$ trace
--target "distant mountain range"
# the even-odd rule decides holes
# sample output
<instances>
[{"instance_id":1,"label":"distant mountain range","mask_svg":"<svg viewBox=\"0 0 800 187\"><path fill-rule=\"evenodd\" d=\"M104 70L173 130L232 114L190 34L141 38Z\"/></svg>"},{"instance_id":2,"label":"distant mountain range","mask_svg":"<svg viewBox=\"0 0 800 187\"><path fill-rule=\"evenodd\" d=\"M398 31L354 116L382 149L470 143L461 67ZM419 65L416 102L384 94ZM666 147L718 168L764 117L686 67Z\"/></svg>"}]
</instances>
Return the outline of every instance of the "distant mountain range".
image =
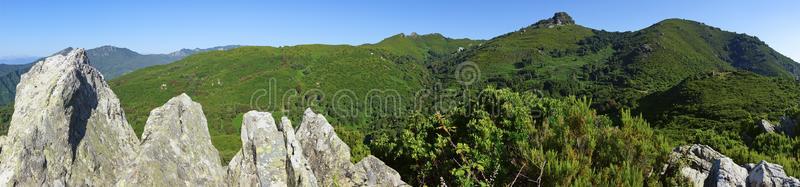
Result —
<instances>
[{"instance_id":1,"label":"distant mountain range","mask_svg":"<svg viewBox=\"0 0 800 187\"><path fill-rule=\"evenodd\" d=\"M102 72L106 80L110 80L129 72L146 67L170 63L184 58L193 54L209 51L227 50L239 47L238 45L229 45L227 46L221 46L203 49L198 48L194 49L183 49L167 54L141 54L126 48L111 46L104 46L88 50L86 52L90 60L90 64ZM28 57L25 58L7 58L0 61L0 105L5 105L13 102L17 84L21 75L28 71L32 64L42 58ZM71 51L71 47L61 51ZM27 62L23 63L25 59Z\"/></svg>"},{"instance_id":2,"label":"distant mountain range","mask_svg":"<svg viewBox=\"0 0 800 187\"><path fill-rule=\"evenodd\" d=\"M38 59L42 57L28 56L22 56L20 57L0 57L0 64L5 65L10 65L27 64L37 60Z\"/></svg>"}]
</instances>

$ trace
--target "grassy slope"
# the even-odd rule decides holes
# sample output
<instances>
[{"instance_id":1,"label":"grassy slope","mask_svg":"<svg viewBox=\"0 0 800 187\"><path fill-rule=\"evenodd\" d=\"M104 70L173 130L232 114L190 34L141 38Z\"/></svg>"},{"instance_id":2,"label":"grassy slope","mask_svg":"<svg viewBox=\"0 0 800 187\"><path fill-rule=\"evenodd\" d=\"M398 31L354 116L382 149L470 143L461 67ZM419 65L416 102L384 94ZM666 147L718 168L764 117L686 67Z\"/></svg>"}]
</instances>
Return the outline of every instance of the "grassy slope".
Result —
<instances>
[{"instance_id":1,"label":"grassy slope","mask_svg":"<svg viewBox=\"0 0 800 187\"><path fill-rule=\"evenodd\" d=\"M137 133L141 133L150 110L161 105L170 98L184 92L203 105L208 120L213 142L225 160L230 159L240 147L239 132L242 114L256 108L251 106L251 98L265 93L269 94L258 101L258 107L265 111L273 111L276 118L285 115L293 118L297 123L304 107L314 105L310 103L298 103L298 98L293 98L289 106L280 106L279 101L286 92L311 93L324 93L324 97L298 97L310 99L309 102L320 102L314 108L327 116L336 129L351 146L359 146L365 135L363 130L370 121L376 120L375 114L367 113L363 105L354 115L336 112L338 108L333 108L334 95L338 93L346 93L361 102L370 90L377 89L384 91L394 90L402 96L404 106L410 107L414 93L423 88L430 75L422 66L422 62L437 51L428 53L429 48L444 51L458 48L453 46L469 43L469 41L443 42L449 40L442 37L431 37L430 40L437 39L434 43L422 43L411 40L405 41L398 39L389 43L380 43L376 45L353 46L307 45L277 48L271 47L244 47L228 51L217 51L198 54L174 63L146 68L120 77L109 83L120 98L129 120ZM166 89L161 89L162 84L166 84ZM415 46L394 46L410 44ZM336 92L342 90L353 92Z\"/></svg>"}]
</instances>

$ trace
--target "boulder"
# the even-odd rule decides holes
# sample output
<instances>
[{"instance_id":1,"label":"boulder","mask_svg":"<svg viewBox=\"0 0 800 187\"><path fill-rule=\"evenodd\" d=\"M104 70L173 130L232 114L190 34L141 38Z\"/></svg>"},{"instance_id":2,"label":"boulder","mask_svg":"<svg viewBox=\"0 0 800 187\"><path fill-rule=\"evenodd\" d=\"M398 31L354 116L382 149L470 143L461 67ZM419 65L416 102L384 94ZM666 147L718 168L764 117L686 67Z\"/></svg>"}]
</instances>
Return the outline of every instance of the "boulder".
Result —
<instances>
[{"instance_id":1,"label":"boulder","mask_svg":"<svg viewBox=\"0 0 800 187\"><path fill-rule=\"evenodd\" d=\"M754 187L767 186L800 186L800 181L796 178L787 176L782 166L775 164L769 163L765 161L761 161L761 162L753 167L747 177L747 184Z\"/></svg>"},{"instance_id":2,"label":"boulder","mask_svg":"<svg viewBox=\"0 0 800 187\"><path fill-rule=\"evenodd\" d=\"M410 186L402 181L400 176L398 172L384 164L381 160L371 155L363 158L363 159L355 165L357 172L363 173L367 179L366 185L369 186L394 187L397 186Z\"/></svg>"},{"instance_id":3,"label":"boulder","mask_svg":"<svg viewBox=\"0 0 800 187\"><path fill-rule=\"evenodd\" d=\"M364 173L355 172L354 166L350 160L350 148L337 136L332 127L322 115L316 114L309 108L304 113L303 119L296 135L301 145L303 152L311 167L314 174L317 177L319 186L332 186L336 185L343 186L363 186L367 182Z\"/></svg>"},{"instance_id":4,"label":"boulder","mask_svg":"<svg viewBox=\"0 0 800 187\"><path fill-rule=\"evenodd\" d=\"M715 159L711 172L706 180L706 185L719 186L734 186L743 187L746 185L746 181L748 174L747 169L738 165L730 158L724 157L725 158Z\"/></svg>"},{"instance_id":5,"label":"boulder","mask_svg":"<svg viewBox=\"0 0 800 187\"><path fill-rule=\"evenodd\" d=\"M204 113L200 104L192 101L185 93L171 99L164 105L151 111L143 132L140 150L134 162L130 164L125 174L121 176L117 184L135 186L219 186L224 184L224 171L221 165L219 154L216 148L212 145Z\"/></svg>"},{"instance_id":6,"label":"boulder","mask_svg":"<svg viewBox=\"0 0 800 187\"><path fill-rule=\"evenodd\" d=\"M762 119L756 123L757 127L762 131L767 133L771 133L775 132L775 126L771 124L768 120Z\"/></svg>"},{"instance_id":7,"label":"boulder","mask_svg":"<svg viewBox=\"0 0 800 187\"><path fill-rule=\"evenodd\" d=\"M138 141L132 129L128 124L117 97L108 86L103 77L95 68L91 67L83 49L68 49L36 63L22 78L17 87L14 111L5 145L0 156L0 184L8 185L37 186L43 185L48 186L104 186L113 185L115 178L123 172L126 165L132 161L138 149Z\"/></svg>"}]
</instances>

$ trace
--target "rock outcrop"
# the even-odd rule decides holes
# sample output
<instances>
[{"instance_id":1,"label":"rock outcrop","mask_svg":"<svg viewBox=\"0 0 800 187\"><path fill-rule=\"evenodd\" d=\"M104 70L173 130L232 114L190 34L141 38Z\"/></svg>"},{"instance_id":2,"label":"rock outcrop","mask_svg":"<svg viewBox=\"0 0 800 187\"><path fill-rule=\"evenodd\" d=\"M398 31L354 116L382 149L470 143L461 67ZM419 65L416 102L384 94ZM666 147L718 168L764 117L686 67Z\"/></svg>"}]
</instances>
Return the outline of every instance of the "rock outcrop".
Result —
<instances>
[{"instance_id":1,"label":"rock outcrop","mask_svg":"<svg viewBox=\"0 0 800 187\"><path fill-rule=\"evenodd\" d=\"M151 111L140 142L127 122L118 100L106 83L100 73L89 65L84 50L70 48L34 65L28 73L22 76L22 81L18 87L15 108L8 136L0 136L0 186L246 186L405 186L398 173L375 157L369 156L357 164L350 163L350 149L337 135L324 117L308 109L296 134L291 122L284 116L278 125L270 113L252 111L245 114L241 130L242 149L230 162L227 168L222 166L218 152L211 143L207 122L201 106L185 94L172 98L164 105Z\"/></svg>"},{"instance_id":2,"label":"rock outcrop","mask_svg":"<svg viewBox=\"0 0 800 187\"><path fill-rule=\"evenodd\" d=\"M116 178L123 172L126 164L133 160L138 150L138 141L132 129L127 122L117 97L108 86L100 73L89 65L84 49L72 49L47 58L37 63L22 77L17 89L13 116L10 125L9 133L0 155L0 185L44 186L106 186L113 185Z\"/></svg>"},{"instance_id":3,"label":"rock outcrop","mask_svg":"<svg viewBox=\"0 0 800 187\"><path fill-rule=\"evenodd\" d=\"M366 184L366 176L362 173L355 173L354 165L350 160L350 149L337 135L334 131L332 126L328 123L324 116L315 113L308 108L304 113L303 119L301 124L297 131L297 137L301 145L304 154L311 166L314 173L317 177L321 186L331 186L335 184L339 184L347 186L360 186Z\"/></svg>"},{"instance_id":4,"label":"rock outcrop","mask_svg":"<svg viewBox=\"0 0 800 187\"><path fill-rule=\"evenodd\" d=\"M745 186L745 184L748 174L747 170L745 168L738 165L730 158L725 157L715 160L709 176L706 181L706 184L710 184L714 186Z\"/></svg>"},{"instance_id":5,"label":"rock outcrop","mask_svg":"<svg viewBox=\"0 0 800 187\"><path fill-rule=\"evenodd\" d=\"M789 177L785 172L782 166L775 164L769 163L765 161L761 161L759 164L750 169L750 173L747 178L747 184L750 186L800 186L800 182L797 178Z\"/></svg>"},{"instance_id":6,"label":"rock outcrop","mask_svg":"<svg viewBox=\"0 0 800 187\"><path fill-rule=\"evenodd\" d=\"M142 186L220 186L224 184L225 173L222 167L218 151L212 144L207 125L206 119L200 104L192 101L185 93L171 99L164 105L151 111L143 132L140 150L136 158L128 167L127 172L118 180L119 185Z\"/></svg>"},{"instance_id":7,"label":"rock outcrop","mask_svg":"<svg viewBox=\"0 0 800 187\"><path fill-rule=\"evenodd\" d=\"M540 28L552 28L557 26L570 25L574 25L575 23L571 16L570 16L565 12L556 12L552 18L548 19L541 20L534 24L535 27Z\"/></svg>"},{"instance_id":8,"label":"rock outcrop","mask_svg":"<svg viewBox=\"0 0 800 187\"><path fill-rule=\"evenodd\" d=\"M751 164L737 165L733 160L705 145L696 144L692 145L687 145L675 148L669 158L668 164L666 168L665 174L670 175L677 175L688 179L695 186L800 186L800 181L795 178L787 176L784 171L782 166L773 164L763 161L757 165Z\"/></svg>"},{"instance_id":9,"label":"rock outcrop","mask_svg":"<svg viewBox=\"0 0 800 187\"><path fill-rule=\"evenodd\" d=\"M273 117L270 113L250 111L244 115L241 131L241 140L243 144L242 149L234 156L229 165L228 170L228 183L233 186L252 186L259 184L269 186L287 186L289 181L287 169L292 167L287 167L289 157L286 148L286 144L284 136L278 129Z\"/></svg>"},{"instance_id":10,"label":"rock outcrop","mask_svg":"<svg viewBox=\"0 0 800 187\"><path fill-rule=\"evenodd\" d=\"M353 164L350 160L350 148L338 138L332 127L323 116L307 109L304 114L303 120L296 134L288 118L282 117L281 122L278 126L270 113L251 111L244 115L241 133L243 147L234 157L228 166L228 184L232 186L367 186L405 186L398 173L378 159L372 156L367 157L357 164Z\"/></svg>"},{"instance_id":11,"label":"rock outcrop","mask_svg":"<svg viewBox=\"0 0 800 187\"><path fill-rule=\"evenodd\" d=\"M780 123L774 124L769 121L765 119L760 120L756 122L757 128L766 133L781 133L791 138L796 136L798 130L796 121L789 117L780 117Z\"/></svg>"},{"instance_id":12,"label":"rock outcrop","mask_svg":"<svg viewBox=\"0 0 800 187\"><path fill-rule=\"evenodd\" d=\"M695 144L693 145L688 145L679 147L674 149L670 156L668 169L678 173L682 176L688 179L696 186L703 186L713 166L713 161L725 157L725 156L708 146L704 145Z\"/></svg>"}]
</instances>

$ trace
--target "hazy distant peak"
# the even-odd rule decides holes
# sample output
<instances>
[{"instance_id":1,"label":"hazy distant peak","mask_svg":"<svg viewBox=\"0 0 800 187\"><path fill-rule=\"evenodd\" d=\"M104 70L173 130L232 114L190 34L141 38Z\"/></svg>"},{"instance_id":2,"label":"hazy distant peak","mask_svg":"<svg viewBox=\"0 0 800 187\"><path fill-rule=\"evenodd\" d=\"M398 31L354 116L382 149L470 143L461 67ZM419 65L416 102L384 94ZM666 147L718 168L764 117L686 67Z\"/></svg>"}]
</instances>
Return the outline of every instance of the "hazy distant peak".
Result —
<instances>
[{"instance_id":1,"label":"hazy distant peak","mask_svg":"<svg viewBox=\"0 0 800 187\"><path fill-rule=\"evenodd\" d=\"M236 48L241 47L240 45L227 45L225 46L219 46L210 48L202 49L201 48L189 49L185 48L168 54L170 56L179 57L183 57L191 55L196 53L210 51L217 51L228 50Z\"/></svg>"},{"instance_id":2,"label":"hazy distant peak","mask_svg":"<svg viewBox=\"0 0 800 187\"><path fill-rule=\"evenodd\" d=\"M114 56L118 55L131 56L137 56L142 55L136 52L126 48L123 48L107 45L99 47L92 49L90 49L91 53L89 53L93 56Z\"/></svg>"}]
</instances>

